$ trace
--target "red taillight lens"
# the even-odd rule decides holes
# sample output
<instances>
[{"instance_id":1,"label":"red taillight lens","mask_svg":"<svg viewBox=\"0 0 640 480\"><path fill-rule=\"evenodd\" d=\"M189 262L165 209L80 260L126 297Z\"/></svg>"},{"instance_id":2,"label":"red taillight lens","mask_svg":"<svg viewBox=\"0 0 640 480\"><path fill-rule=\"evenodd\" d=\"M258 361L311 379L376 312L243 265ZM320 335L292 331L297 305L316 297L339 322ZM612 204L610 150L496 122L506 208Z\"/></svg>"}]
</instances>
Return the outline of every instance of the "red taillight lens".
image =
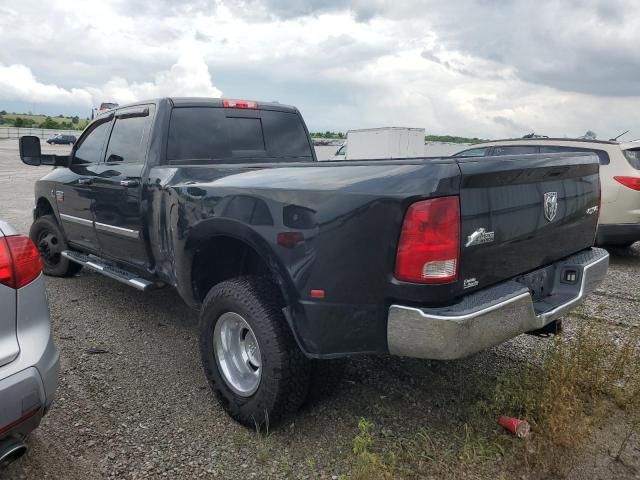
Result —
<instances>
[{"instance_id":1,"label":"red taillight lens","mask_svg":"<svg viewBox=\"0 0 640 480\"><path fill-rule=\"evenodd\" d=\"M36 278L42 272L42 265L38 250L30 239L25 236L15 235L0 238L0 283L16 289L25 286Z\"/></svg>"},{"instance_id":2,"label":"red taillight lens","mask_svg":"<svg viewBox=\"0 0 640 480\"><path fill-rule=\"evenodd\" d=\"M257 102L254 101L240 100L225 99L223 102L223 106L227 108L255 109L257 109Z\"/></svg>"},{"instance_id":3,"label":"red taillight lens","mask_svg":"<svg viewBox=\"0 0 640 480\"><path fill-rule=\"evenodd\" d=\"M636 177L622 176L614 176L614 179L623 185L633 190L640 191L640 178Z\"/></svg>"},{"instance_id":4,"label":"red taillight lens","mask_svg":"<svg viewBox=\"0 0 640 480\"><path fill-rule=\"evenodd\" d=\"M455 281L457 277L459 256L460 232L460 216L459 197L451 196L416 202L409 207L404 219L396 257L395 276L398 280L417 283L443 283Z\"/></svg>"}]
</instances>

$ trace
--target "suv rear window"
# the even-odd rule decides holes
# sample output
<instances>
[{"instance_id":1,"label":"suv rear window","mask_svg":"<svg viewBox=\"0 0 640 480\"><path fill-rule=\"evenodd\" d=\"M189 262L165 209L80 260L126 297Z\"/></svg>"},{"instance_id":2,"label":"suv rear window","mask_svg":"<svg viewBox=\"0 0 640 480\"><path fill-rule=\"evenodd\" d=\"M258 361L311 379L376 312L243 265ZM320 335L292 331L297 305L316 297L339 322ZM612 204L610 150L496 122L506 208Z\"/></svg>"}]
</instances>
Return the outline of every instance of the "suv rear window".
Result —
<instances>
[{"instance_id":1,"label":"suv rear window","mask_svg":"<svg viewBox=\"0 0 640 480\"><path fill-rule=\"evenodd\" d=\"M630 164L634 169L640 170L640 149L628 149L623 151L624 156Z\"/></svg>"},{"instance_id":2,"label":"suv rear window","mask_svg":"<svg viewBox=\"0 0 640 480\"><path fill-rule=\"evenodd\" d=\"M598 156L600 165L606 165L610 163L610 159L608 153L602 150L586 148L575 147L561 146L540 146L540 153L551 153L574 152L589 152L594 153Z\"/></svg>"},{"instance_id":3,"label":"suv rear window","mask_svg":"<svg viewBox=\"0 0 640 480\"><path fill-rule=\"evenodd\" d=\"M265 161L279 161L312 160L312 154L309 140L300 117L295 113L267 110L243 110L214 107L180 107L172 109L167 146L167 159L171 162L199 161L198 163L217 160L237 161L241 159L245 162L252 159L258 162Z\"/></svg>"},{"instance_id":4,"label":"suv rear window","mask_svg":"<svg viewBox=\"0 0 640 480\"><path fill-rule=\"evenodd\" d=\"M519 155L524 154L534 154L539 153L540 149L538 146L530 145L517 145L515 146L494 146L492 152L493 157L494 156Z\"/></svg>"}]
</instances>

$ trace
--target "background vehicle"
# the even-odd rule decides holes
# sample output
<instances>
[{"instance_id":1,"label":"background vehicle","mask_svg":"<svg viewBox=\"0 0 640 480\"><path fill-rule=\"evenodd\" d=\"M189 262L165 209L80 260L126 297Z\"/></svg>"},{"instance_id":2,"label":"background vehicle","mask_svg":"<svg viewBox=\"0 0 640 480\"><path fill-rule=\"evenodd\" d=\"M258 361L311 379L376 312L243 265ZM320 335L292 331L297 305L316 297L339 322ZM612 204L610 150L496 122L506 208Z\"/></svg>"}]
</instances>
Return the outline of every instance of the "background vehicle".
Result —
<instances>
[{"instance_id":1,"label":"background vehicle","mask_svg":"<svg viewBox=\"0 0 640 480\"><path fill-rule=\"evenodd\" d=\"M21 137L20 152L24 164L58 166L35 184L36 204L31 235L38 242L47 275L71 276L83 266L141 290L173 285L188 305L200 310L200 351L208 382L226 410L241 423L254 427L298 409L318 380L334 368L326 360L358 353L383 353L433 359L461 358L528 331L552 331L558 318L579 303L602 281L608 267L608 253L593 248L599 199L598 161L594 154L572 153L486 159L450 158L317 162L309 135L298 110L281 104L236 100L173 98L138 103L109 112L88 126L69 156L41 155L38 137Z\"/></svg>"},{"instance_id":2,"label":"background vehicle","mask_svg":"<svg viewBox=\"0 0 640 480\"><path fill-rule=\"evenodd\" d=\"M332 160L353 160L377 158L391 159L396 158L415 158L424 156L425 130L418 128L385 127L347 131L347 142L337 150Z\"/></svg>"},{"instance_id":3,"label":"background vehicle","mask_svg":"<svg viewBox=\"0 0 640 480\"><path fill-rule=\"evenodd\" d=\"M77 139L74 135L69 135L59 134L46 140L47 144L73 144L75 143Z\"/></svg>"},{"instance_id":4,"label":"background vehicle","mask_svg":"<svg viewBox=\"0 0 640 480\"><path fill-rule=\"evenodd\" d=\"M475 145L471 148L460 151L454 155L470 157L527 154L542 154L573 151L582 152L592 152L598 155L600 163L600 174L602 189L602 200L597 239L597 244L626 246L640 240L640 142L619 143L614 141L548 138L539 138L502 140Z\"/></svg>"},{"instance_id":5,"label":"background vehicle","mask_svg":"<svg viewBox=\"0 0 640 480\"><path fill-rule=\"evenodd\" d=\"M101 103L98 109L98 113L101 113L111 109L117 108L119 106L117 103L109 102L105 102Z\"/></svg>"},{"instance_id":6,"label":"background vehicle","mask_svg":"<svg viewBox=\"0 0 640 480\"><path fill-rule=\"evenodd\" d=\"M42 265L37 248L29 238L16 233L10 225L0 219L0 407L0 467L20 457L26 450L25 439L29 433L39 425L41 419L52 403L57 384L58 364L58 353L51 336L49 313L44 281L41 274Z\"/></svg>"}]
</instances>

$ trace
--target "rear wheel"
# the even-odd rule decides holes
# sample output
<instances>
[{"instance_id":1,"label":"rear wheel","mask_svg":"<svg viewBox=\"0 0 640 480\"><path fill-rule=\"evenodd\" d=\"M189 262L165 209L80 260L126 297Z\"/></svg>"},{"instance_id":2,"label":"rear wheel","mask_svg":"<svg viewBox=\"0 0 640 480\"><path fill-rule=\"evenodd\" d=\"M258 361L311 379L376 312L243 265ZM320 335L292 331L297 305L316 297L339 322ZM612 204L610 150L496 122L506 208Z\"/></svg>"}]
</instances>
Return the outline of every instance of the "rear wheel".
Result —
<instances>
[{"instance_id":1,"label":"rear wheel","mask_svg":"<svg viewBox=\"0 0 640 480\"><path fill-rule=\"evenodd\" d=\"M309 386L310 363L299 349L290 331L283 314L281 296L277 288L269 279L247 276L225 281L213 287L206 297L202 307L200 322L200 347L203 366L210 386L225 410L240 423L252 428L263 428L275 423L285 415L298 410L306 398Z\"/></svg>"},{"instance_id":2,"label":"rear wheel","mask_svg":"<svg viewBox=\"0 0 640 480\"><path fill-rule=\"evenodd\" d=\"M49 214L37 218L31 226L29 235L32 240L38 249L42 260L44 273L51 276L65 277L74 275L82 269L82 265L73 262L61 255L62 251L68 248L62 232L53 215Z\"/></svg>"}]
</instances>

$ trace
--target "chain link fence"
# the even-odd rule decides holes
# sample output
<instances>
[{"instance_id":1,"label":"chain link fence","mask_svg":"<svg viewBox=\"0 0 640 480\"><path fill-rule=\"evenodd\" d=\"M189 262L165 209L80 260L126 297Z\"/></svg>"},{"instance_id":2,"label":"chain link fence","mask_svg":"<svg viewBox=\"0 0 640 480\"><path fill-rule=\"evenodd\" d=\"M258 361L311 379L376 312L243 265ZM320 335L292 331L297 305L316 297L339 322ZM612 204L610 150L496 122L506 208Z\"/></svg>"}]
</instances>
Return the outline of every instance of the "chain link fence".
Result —
<instances>
[{"instance_id":1,"label":"chain link fence","mask_svg":"<svg viewBox=\"0 0 640 480\"><path fill-rule=\"evenodd\" d=\"M39 137L42 141L52 137L57 134L72 135L79 137L82 132L81 130L68 130L52 129L32 128L10 127L0 127L0 139L17 139L22 136L27 135L31 135Z\"/></svg>"}]
</instances>

